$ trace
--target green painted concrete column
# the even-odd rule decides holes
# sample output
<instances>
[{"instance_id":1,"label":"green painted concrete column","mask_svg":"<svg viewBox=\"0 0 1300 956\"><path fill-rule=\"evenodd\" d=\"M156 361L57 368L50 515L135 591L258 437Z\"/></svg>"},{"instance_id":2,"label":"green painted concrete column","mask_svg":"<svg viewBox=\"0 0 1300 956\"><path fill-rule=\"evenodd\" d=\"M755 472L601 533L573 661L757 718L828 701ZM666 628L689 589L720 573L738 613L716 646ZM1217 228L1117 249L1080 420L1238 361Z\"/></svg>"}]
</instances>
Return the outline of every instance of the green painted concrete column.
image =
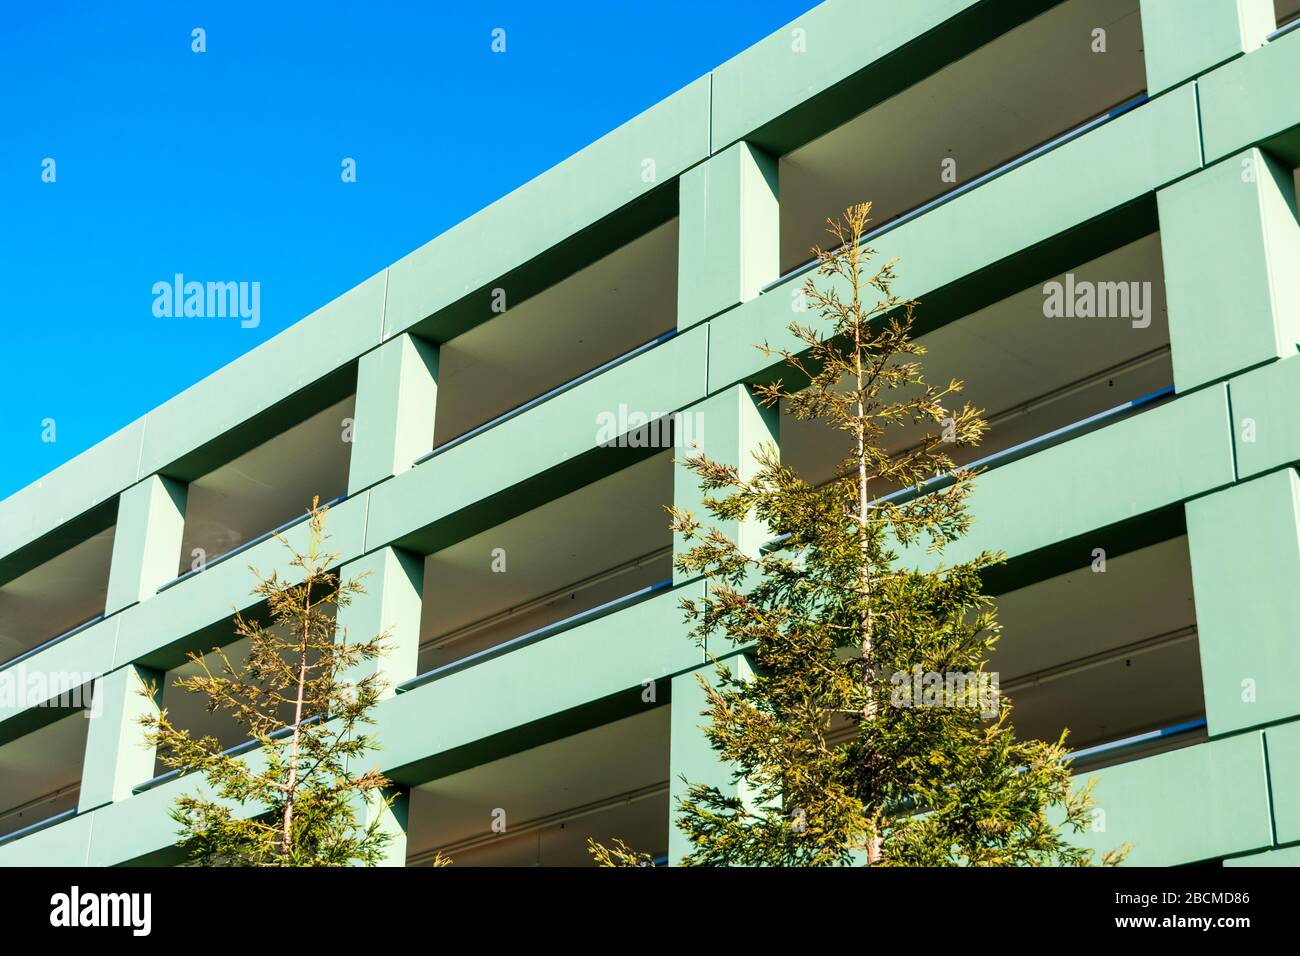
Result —
<instances>
[{"instance_id":1,"label":"green painted concrete column","mask_svg":"<svg viewBox=\"0 0 1300 956\"><path fill-rule=\"evenodd\" d=\"M127 489L120 496L113 544L105 613L110 614L154 595L160 586L176 577L180 563L187 491L187 485L159 475L153 475Z\"/></svg>"},{"instance_id":2,"label":"green painted concrete column","mask_svg":"<svg viewBox=\"0 0 1300 956\"><path fill-rule=\"evenodd\" d=\"M1157 193L1175 383L1179 393L1272 359L1296 354L1300 333L1300 236L1292 170L1258 149L1248 149Z\"/></svg>"},{"instance_id":3,"label":"green painted concrete column","mask_svg":"<svg viewBox=\"0 0 1300 956\"><path fill-rule=\"evenodd\" d=\"M1288 468L1192 501L1185 505L1208 728L1212 736L1263 724L1300 713L1300 477Z\"/></svg>"},{"instance_id":4,"label":"green painted concrete column","mask_svg":"<svg viewBox=\"0 0 1300 956\"><path fill-rule=\"evenodd\" d=\"M706 707L707 697L699 678L716 687L716 668L711 663L673 677L670 722L670 806L669 865L676 865L691 849L688 838L676 825L679 801L687 794L689 784L714 785L727 795L744 795L743 785L735 782L730 768L712 748L704 734L709 719L701 713ZM754 675L749 659L742 652L721 660L741 679L749 679Z\"/></svg>"},{"instance_id":5,"label":"green painted concrete column","mask_svg":"<svg viewBox=\"0 0 1300 956\"><path fill-rule=\"evenodd\" d=\"M1288 722L1271 726L1265 730L1264 736L1267 753L1275 843L1281 845L1300 843L1300 718Z\"/></svg>"},{"instance_id":6,"label":"green painted concrete column","mask_svg":"<svg viewBox=\"0 0 1300 956\"><path fill-rule=\"evenodd\" d=\"M388 686L383 696L391 696L395 685L416 676L419 648L420 621L423 589L423 557L389 545L343 566L341 573L344 580L360 578L365 592L354 597L352 603L339 611L337 639L363 642L385 632L388 651L376 664ZM356 673L352 680L365 675Z\"/></svg>"},{"instance_id":7,"label":"green painted concrete column","mask_svg":"<svg viewBox=\"0 0 1300 956\"><path fill-rule=\"evenodd\" d=\"M1141 20L1148 92L1153 96L1245 52L1258 48L1277 25L1272 0L1141 0Z\"/></svg>"},{"instance_id":8,"label":"green painted concrete column","mask_svg":"<svg viewBox=\"0 0 1300 956\"><path fill-rule=\"evenodd\" d=\"M144 729L139 722L142 716L159 713L162 697L163 675L156 671L134 665L127 665L99 678L96 682L88 715L89 721L78 810L83 812L130 797L134 787L154 777L156 750L146 742ZM154 694L145 694L148 687L153 687Z\"/></svg>"},{"instance_id":9,"label":"green painted concrete column","mask_svg":"<svg viewBox=\"0 0 1300 956\"><path fill-rule=\"evenodd\" d=\"M676 449L674 469L674 501L676 506L692 512L708 526L717 526L730 538L753 555L769 537L767 530L754 521L721 525L710 520L702 504L703 497L697 476L682 463L685 458L702 451L715 461L738 467L743 478L750 477L759 469L752 456L765 443L778 444L778 409L761 406L746 385L734 385L687 409L683 414L697 416L691 423L691 434L697 437L699 448ZM674 554L680 553L687 546L679 534L674 539ZM680 583L688 578L674 570L674 583Z\"/></svg>"},{"instance_id":10,"label":"green painted concrete column","mask_svg":"<svg viewBox=\"0 0 1300 956\"><path fill-rule=\"evenodd\" d=\"M387 867L402 867L406 866L407 846L407 833L409 818L409 789L404 786L385 790L382 795L373 793L368 796L364 821L366 827L378 819L380 831L389 834L390 839L385 848L383 858L377 865ZM387 797L393 798L390 803L384 803Z\"/></svg>"},{"instance_id":11,"label":"green painted concrete column","mask_svg":"<svg viewBox=\"0 0 1300 956\"><path fill-rule=\"evenodd\" d=\"M683 174L680 180L678 307L678 329L684 329L757 296L763 286L779 277L779 212L778 161L756 148L741 141Z\"/></svg>"},{"instance_id":12,"label":"green painted concrete column","mask_svg":"<svg viewBox=\"0 0 1300 956\"><path fill-rule=\"evenodd\" d=\"M408 333L402 333L362 356L359 365L348 489L351 494L410 468L417 459L433 446L438 372L438 346Z\"/></svg>"}]
</instances>

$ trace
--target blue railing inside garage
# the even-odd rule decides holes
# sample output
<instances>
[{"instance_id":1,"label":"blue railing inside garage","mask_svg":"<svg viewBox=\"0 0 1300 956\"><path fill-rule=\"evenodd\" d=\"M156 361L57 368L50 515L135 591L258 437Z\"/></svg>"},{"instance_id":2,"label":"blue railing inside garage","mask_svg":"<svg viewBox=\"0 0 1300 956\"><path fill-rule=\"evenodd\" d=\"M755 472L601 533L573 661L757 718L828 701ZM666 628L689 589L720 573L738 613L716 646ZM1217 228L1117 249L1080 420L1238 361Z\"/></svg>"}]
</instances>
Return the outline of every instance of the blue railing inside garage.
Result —
<instances>
[{"instance_id":1,"label":"blue railing inside garage","mask_svg":"<svg viewBox=\"0 0 1300 956\"><path fill-rule=\"evenodd\" d=\"M1075 751L1068 755L1067 761L1072 764L1083 764L1092 763L1161 741L1193 733L1207 727L1206 719L1199 719L1178 724L1172 726Z\"/></svg>"},{"instance_id":2,"label":"blue railing inside garage","mask_svg":"<svg viewBox=\"0 0 1300 956\"><path fill-rule=\"evenodd\" d=\"M1022 442L962 466L959 470L978 470L982 473L1026 457L1033 453L1095 430L1100 426L1156 403L1174 394L1174 386L1168 386L1161 389ZM956 480L954 471L930 479L918 486L909 486L875 499L876 503L900 504L951 485ZM773 551L791 536L788 532L769 539L763 546L764 551Z\"/></svg>"},{"instance_id":3,"label":"blue railing inside garage","mask_svg":"<svg viewBox=\"0 0 1300 956\"><path fill-rule=\"evenodd\" d=\"M553 398L578 386L602 373L627 361L675 337L678 333L678 329L673 329L563 383L538 396L508 410L481 424L445 442L417 459L413 464L418 465Z\"/></svg>"},{"instance_id":4,"label":"blue railing inside garage","mask_svg":"<svg viewBox=\"0 0 1300 956\"><path fill-rule=\"evenodd\" d=\"M10 842L52 826L67 819L74 817L78 812L78 807L73 807L59 813L33 823L10 833L0 836L0 845Z\"/></svg>"},{"instance_id":5,"label":"blue railing inside garage","mask_svg":"<svg viewBox=\"0 0 1300 956\"><path fill-rule=\"evenodd\" d=\"M672 579L665 579L642 589L516 637L426 672L398 685L395 689L396 694L406 692L460 670L470 667L483 661L541 641L581 624L589 622L642 601L671 587Z\"/></svg>"},{"instance_id":6,"label":"blue railing inside garage","mask_svg":"<svg viewBox=\"0 0 1300 956\"><path fill-rule=\"evenodd\" d=\"M106 615L101 613L77 625L6 661L0 663L0 671L15 665L79 633L104 620Z\"/></svg>"},{"instance_id":7,"label":"blue railing inside garage","mask_svg":"<svg viewBox=\"0 0 1300 956\"><path fill-rule=\"evenodd\" d=\"M183 581L236 556L304 522L309 518L309 514L304 513L238 546L167 582L158 588L158 594ZM334 507L346 500L348 496L345 493L321 505L322 508Z\"/></svg>"},{"instance_id":8,"label":"blue railing inside garage","mask_svg":"<svg viewBox=\"0 0 1300 956\"><path fill-rule=\"evenodd\" d=\"M1121 116L1146 102L1148 97L1145 92L1095 118L1063 133L936 197L906 212L892 218L866 233L861 240L862 244L872 241L880 236L1001 176ZM820 261L814 258L796 267L762 288L762 292L767 292L783 284L790 279L811 271Z\"/></svg>"},{"instance_id":9,"label":"blue railing inside garage","mask_svg":"<svg viewBox=\"0 0 1300 956\"><path fill-rule=\"evenodd\" d=\"M1278 27L1277 29L1266 36L1265 42L1271 42L1287 34L1300 27L1300 15L1297 15L1295 18Z\"/></svg>"},{"instance_id":10,"label":"blue railing inside garage","mask_svg":"<svg viewBox=\"0 0 1300 956\"><path fill-rule=\"evenodd\" d=\"M133 788L133 793L141 793L155 788L169 781L182 776L182 772L176 768L149 779ZM220 755L230 757L237 756L254 750L261 746L261 741L256 738L245 740L222 751ZM269 735L270 740L280 740L289 736L293 732L294 726L287 726ZM316 716L306 718L302 722L302 727L316 722L321 718Z\"/></svg>"}]
</instances>

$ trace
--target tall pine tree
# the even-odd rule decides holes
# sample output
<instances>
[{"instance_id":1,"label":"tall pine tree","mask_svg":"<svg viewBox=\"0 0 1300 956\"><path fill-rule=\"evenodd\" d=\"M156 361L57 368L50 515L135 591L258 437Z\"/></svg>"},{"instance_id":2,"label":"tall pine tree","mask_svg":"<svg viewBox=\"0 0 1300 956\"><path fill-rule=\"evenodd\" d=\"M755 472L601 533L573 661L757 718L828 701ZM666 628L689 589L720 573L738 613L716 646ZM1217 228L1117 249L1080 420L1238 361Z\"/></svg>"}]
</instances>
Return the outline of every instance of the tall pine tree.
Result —
<instances>
[{"instance_id":1,"label":"tall pine tree","mask_svg":"<svg viewBox=\"0 0 1300 956\"><path fill-rule=\"evenodd\" d=\"M860 204L829 225L835 247L815 252L818 262L803 291L821 326L791 324L800 352L759 348L784 360L792 380L757 387L759 401L842 432L846 454L829 483L813 487L781 463L775 447L760 449L752 477L698 453L685 461L700 481L713 522L670 508L672 527L688 544L675 563L680 571L708 579L706 597L683 602L697 640L724 638L749 654L755 674L742 678L722 664L707 694L707 737L720 759L735 769L736 792L693 783L679 806L678 824L690 838L687 865L1090 865L1093 856L1067 838L1091 824L1091 786L1074 788L1063 741L1018 740L1012 728L1010 701L998 693L985 666L999 636L995 610L982 588L982 575L1003 558L986 552L962 563L942 564L943 548L969 530L966 506L976 474L953 463L956 449L978 445L987 427L980 411L958 401L961 383L929 384L919 361L926 349L911 338L914 304L893 294L894 262L868 268L875 251L862 243L871 204ZM747 554L717 529L717 523L757 520L776 537L763 554ZM598 863L645 863L643 858L622 846L592 848ZM901 560L900 551L916 545L934 555L933 566L918 569ZM888 497L895 489L914 489L940 474L951 478L941 489ZM1122 860L1123 848L1103 855L1105 865Z\"/></svg>"}]
</instances>

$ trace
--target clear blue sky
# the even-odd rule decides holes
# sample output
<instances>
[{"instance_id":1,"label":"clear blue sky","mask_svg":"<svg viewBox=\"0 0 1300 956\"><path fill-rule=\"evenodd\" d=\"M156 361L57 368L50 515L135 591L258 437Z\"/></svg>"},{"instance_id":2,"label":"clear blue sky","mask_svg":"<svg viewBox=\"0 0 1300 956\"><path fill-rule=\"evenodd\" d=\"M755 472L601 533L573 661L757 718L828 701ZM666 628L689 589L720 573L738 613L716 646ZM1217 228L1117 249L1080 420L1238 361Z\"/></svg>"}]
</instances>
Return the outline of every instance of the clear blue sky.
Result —
<instances>
[{"instance_id":1,"label":"clear blue sky","mask_svg":"<svg viewBox=\"0 0 1300 956\"><path fill-rule=\"evenodd\" d=\"M460 3L390 2L287 4L264 2L11 4L0 37L0 342L0 499L16 491L815 5L814 0L575 0ZM179 272L198 279L259 281L262 323L248 330L235 321L167 320L154 317L152 285ZM357 183L340 182L342 158L357 159ZM506 29L506 54L491 53L491 30ZM191 52L194 27L206 30L207 53ZM42 183L42 162L54 158L56 182ZM44 419L55 421L56 442L41 441Z\"/></svg>"}]
</instances>

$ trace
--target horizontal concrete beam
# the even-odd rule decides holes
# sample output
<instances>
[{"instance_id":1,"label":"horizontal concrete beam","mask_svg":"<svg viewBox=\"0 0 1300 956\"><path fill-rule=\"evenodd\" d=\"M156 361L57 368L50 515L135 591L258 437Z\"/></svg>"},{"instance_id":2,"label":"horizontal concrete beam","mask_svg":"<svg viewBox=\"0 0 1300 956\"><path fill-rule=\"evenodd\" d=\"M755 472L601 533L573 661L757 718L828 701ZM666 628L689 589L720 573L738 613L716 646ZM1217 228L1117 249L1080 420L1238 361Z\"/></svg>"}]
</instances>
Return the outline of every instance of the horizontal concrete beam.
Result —
<instances>
[{"instance_id":1,"label":"horizontal concrete beam","mask_svg":"<svg viewBox=\"0 0 1300 956\"><path fill-rule=\"evenodd\" d=\"M917 321L927 329L967 314L1106 251L1105 234L1109 231L1113 249L1156 229L1153 192L1161 186L1201 166L1195 93L1190 85L1153 100L879 236L871 245L878 250L877 262L898 258L897 294L921 300ZM710 393L738 381L756 381L776 367L752 346L766 339L774 345L798 350L800 344L786 329L792 321L808 322L811 314L795 311L806 275L792 276L751 301L712 320L709 379ZM1119 217L1100 231L1087 228L1109 214ZM1130 211L1137 203L1140 213L1134 221Z\"/></svg>"},{"instance_id":2,"label":"horizontal concrete beam","mask_svg":"<svg viewBox=\"0 0 1300 956\"><path fill-rule=\"evenodd\" d=\"M116 518L118 494L136 482L144 422L142 418L111 436L0 502L0 581L8 581L112 525Z\"/></svg>"},{"instance_id":3,"label":"horizontal concrete beam","mask_svg":"<svg viewBox=\"0 0 1300 956\"><path fill-rule=\"evenodd\" d=\"M1300 30L1290 32L1198 79L1206 162L1213 162L1251 145L1262 145L1293 165L1300 165L1300 101L1294 93L1300 86Z\"/></svg>"},{"instance_id":4,"label":"horizontal concrete beam","mask_svg":"<svg viewBox=\"0 0 1300 956\"><path fill-rule=\"evenodd\" d=\"M659 449L602 448L596 443L601 425L596 416L604 411L617 415L620 406L647 414L675 412L704 397L709 329L701 325L675 337L453 447L373 489L367 535L367 550L390 544L428 553L601 476L618 470ZM467 513L476 508L485 512L474 519Z\"/></svg>"},{"instance_id":5,"label":"horizontal concrete beam","mask_svg":"<svg viewBox=\"0 0 1300 956\"><path fill-rule=\"evenodd\" d=\"M1124 520L1139 518L1233 483L1234 477L1226 388L1220 386L1207 388L1136 414L1108 426L987 472L978 478L970 501L971 533L948 547L942 559L949 564L967 560L984 550L999 550L1013 556L1030 553ZM905 553L905 558L927 565L937 559L922 554L923 546ZM1085 566L1092 556L1081 553L1079 567Z\"/></svg>"},{"instance_id":6,"label":"horizontal concrete beam","mask_svg":"<svg viewBox=\"0 0 1300 956\"><path fill-rule=\"evenodd\" d=\"M251 566L264 576L276 573L281 581L301 581L301 572L289 566L290 552L280 541L272 537L231 558L210 566L125 611L114 657L114 669L135 661L162 671L184 662L186 651L227 643L234 638L227 622L234 611L245 611L262 600L251 591L259 580L250 570ZM330 508L326 521L326 553L338 553L340 564L362 554L368 494L364 492ZM283 537L296 549L305 550L310 528L305 520L285 531Z\"/></svg>"},{"instance_id":7,"label":"horizontal concrete beam","mask_svg":"<svg viewBox=\"0 0 1300 956\"><path fill-rule=\"evenodd\" d=\"M305 387L354 361L359 355L380 344L386 277L378 274L149 413L142 451L140 477L162 470L235 427L276 406Z\"/></svg>"},{"instance_id":8,"label":"horizontal concrete beam","mask_svg":"<svg viewBox=\"0 0 1300 956\"><path fill-rule=\"evenodd\" d=\"M709 156L710 78L702 77L395 263L389 270L387 336L405 331L560 244L628 204L670 183L682 172Z\"/></svg>"},{"instance_id":9,"label":"horizontal concrete beam","mask_svg":"<svg viewBox=\"0 0 1300 956\"><path fill-rule=\"evenodd\" d=\"M107 674L134 662L163 671L184 663L186 652L228 643L234 638L230 618L235 611L245 612L262 600L251 590L258 581L249 570L251 565L264 574L275 572L282 581L298 581L301 574L289 565L287 548L272 537L229 559L216 563L155 595L42 650L0 672L0 681L8 674L40 674L44 682L70 674ZM362 555L368 494L363 492L330 509L326 525L328 551L339 553L340 564ZM63 714L59 710L31 705L39 703L23 698L12 706L0 704L0 743L22 735ZM305 520L284 532L284 537L299 550L306 547L308 528Z\"/></svg>"},{"instance_id":10,"label":"horizontal concrete beam","mask_svg":"<svg viewBox=\"0 0 1300 956\"><path fill-rule=\"evenodd\" d=\"M64 691L73 689L67 682L88 674L94 676L105 674L112 670L118 630L123 615L119 614L86 628L24 660L0 670L0 686L8 685L0 696L0 746L66 716L67 709L44 705Z\"/></svg>"},{"instance_id":11,"label":"horizontal concrete beam","mask_svg":"<svg viewBox=\"0 0 1300 956\"><path fill-rule=\"evenodd\" d=\"M1076 836L1075 841L1100 853L1130 842L1133 847L1125 863L1132 866L1172 866L1263 849L1274 845L1270 819L1270 788L1262 734L1256 732L1214 740L1088 773L1080 772L1079 779L1096 778L1097 830ZM1275 780L1272 795L1280 793Z\"/></svg>"},{"instance_id":12,"label":"horizontal concrete beam","mask_svg":"<svg viewBox=\"0 0 1300 956\"><path fill-rule=\"evenodd\" d=\"M608 615L401 694L377 711L376 736L384 742L383 765L400 783L416 785L460 768L446 765L448 757L472 745L492 741L519 728L534 727L575 710L607 702L619 694L632 713L668 700L671 676L702 664L704 655L682 626L681 598L702 598L703 582L691 582ZM471 766L492 758L480 754L467 759Z\"/></svg>"},{"instance_id":13,"label":"horizontal concrete beam","mask_svg":"<svg viewBox=\"0 0 1300 956\"><path fill-rule=\"evenodd\" d=\"M662 185L505 272L423 319L407 325L405 330L437 343L444 343L497 316L501 293L512 308L673 219L679 214L679 180L675 179ZM387 339L399 334L401 329L386 332Z\"/></svg>"},{"instance_id":14,"label":"horizontal concrete beam","mask_svg":"<svg viewBox=\"0 0 1300 956\"><path fill-rule=\"evenodd\" d=\"M116 492L104 500L40 536L27 542L0 558L0 584L7 583L105 530L114 527L117 517L119 502Z\"/></svg>"},{"instance_id":15,"label":"horizontal concrete beam","mask_svg":"<svg viewBox=\"0 0 1300 956\"><path fill-rule=\"evenodd\" d=\"M811 140L1055 5L1062 0L914 0L904 5L873 0L827 0L713 70L712 150L717 153L743 138L779 155Z\"/></svg>"},{"instance_id":16,"label":"horizontal concrete beam","mask_svg":"<svg viewBox=\"0 0 1300 956\"><path fill-rule=\"evenodd\" d=\"M96 813L87 813L64 820L59 823L37 831L0 846L0 867L16 866L49 867L83 867L88 866L92 827Z\"/></svg>"}]
</instances>

